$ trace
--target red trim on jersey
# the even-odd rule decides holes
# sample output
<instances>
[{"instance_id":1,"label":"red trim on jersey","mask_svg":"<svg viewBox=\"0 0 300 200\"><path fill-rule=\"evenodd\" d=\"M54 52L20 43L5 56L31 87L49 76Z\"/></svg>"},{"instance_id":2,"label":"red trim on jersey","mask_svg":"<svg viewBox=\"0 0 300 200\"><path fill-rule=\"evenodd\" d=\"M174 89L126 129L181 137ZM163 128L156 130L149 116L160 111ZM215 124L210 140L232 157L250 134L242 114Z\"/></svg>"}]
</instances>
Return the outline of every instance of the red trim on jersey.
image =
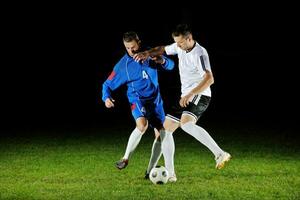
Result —
<instances>
[{"instance_id":1,"label":"red trim on jersey","mask_svg":"<svg viewBox=\"0 0 300 200\"><path fill-rule=\"evenodd\" d=\"M131 110L134 110L136 108L136 104L135 103L131 105Z\"/></svg>"},{"instance_id":2,"label":"red trim on jersey","mask_svg":"<svg viewBox=\"0 0 300 200\"><path fill-rule=\"evenodd\" d=\"M113 71L112 71L108 78L108 80L112 80L115 76L117 74Z\"/></svg>"}]
</instances>

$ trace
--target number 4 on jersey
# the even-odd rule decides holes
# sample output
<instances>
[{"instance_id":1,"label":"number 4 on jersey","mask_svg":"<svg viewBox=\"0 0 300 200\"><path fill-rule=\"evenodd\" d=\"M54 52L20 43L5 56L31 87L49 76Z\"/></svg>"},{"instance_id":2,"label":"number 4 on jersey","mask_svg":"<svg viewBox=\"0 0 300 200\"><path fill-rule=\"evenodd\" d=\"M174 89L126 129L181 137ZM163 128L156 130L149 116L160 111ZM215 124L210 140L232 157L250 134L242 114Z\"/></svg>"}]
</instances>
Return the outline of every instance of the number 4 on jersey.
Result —
<instances>
[{"instance_id":1,"label":"number 4 on jersey","mask_svg":"<svg viewBox=\"0 0 300 200\"><path fill-rule=\"evenodd\" d=\"M148 75L147 74L143 69L142 74L142 75L144 79L148 79Z\"/></svg>"}]
</instances>

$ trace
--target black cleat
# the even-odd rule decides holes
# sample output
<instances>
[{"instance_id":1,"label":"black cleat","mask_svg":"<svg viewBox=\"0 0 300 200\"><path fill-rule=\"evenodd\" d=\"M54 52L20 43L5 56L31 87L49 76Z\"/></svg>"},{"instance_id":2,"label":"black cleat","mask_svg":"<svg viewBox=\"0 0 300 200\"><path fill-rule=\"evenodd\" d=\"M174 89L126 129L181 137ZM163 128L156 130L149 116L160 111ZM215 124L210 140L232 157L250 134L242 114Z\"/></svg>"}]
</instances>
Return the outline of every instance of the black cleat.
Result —
<instances>
[{"instance_id":1,"label":"black cleat","mask_svg":"<svg viewBox=\"0 0 300 200\"><path fill-rule=\"evenodd\" d=\"M145 174L144 179L147 179L145 180L149 179L149 172L148 174L146 170Z\"/></svg>"},{"instance_id":2,"label":"black cleat","mask_svg":"<svg viewBox=\"0 0 300 200\"><path fill-rule=\"evenodd\" d=\"M116 162L116 167L121 170L122 169L126 168L126 167L128 164L128 159L121 159L121 160Z\"/></svg>"}]
</instances>

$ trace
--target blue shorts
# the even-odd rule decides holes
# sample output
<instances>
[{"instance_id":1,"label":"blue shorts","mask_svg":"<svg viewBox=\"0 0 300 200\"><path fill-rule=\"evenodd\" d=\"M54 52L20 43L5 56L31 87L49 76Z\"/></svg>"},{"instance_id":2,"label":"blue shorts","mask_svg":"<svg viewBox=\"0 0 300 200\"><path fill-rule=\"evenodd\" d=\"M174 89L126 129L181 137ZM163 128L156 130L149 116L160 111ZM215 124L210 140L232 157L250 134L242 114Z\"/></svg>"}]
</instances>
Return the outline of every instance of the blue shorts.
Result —
<instances>
[{"instance_id":1,"label":"blue shorts","mask_svg":"<svg viewBox=\"0 0 300 200\"><path fill-rule=\"evenodd\" d=\"M159 94L156 99L150 100L131 99L131 111L133 116L135 120L139 118L140 117L145 117L148 121L150 126L154 128L161 128L165 119L165 114L163 106L163 102Z\"/></svg>"}]
</instances>

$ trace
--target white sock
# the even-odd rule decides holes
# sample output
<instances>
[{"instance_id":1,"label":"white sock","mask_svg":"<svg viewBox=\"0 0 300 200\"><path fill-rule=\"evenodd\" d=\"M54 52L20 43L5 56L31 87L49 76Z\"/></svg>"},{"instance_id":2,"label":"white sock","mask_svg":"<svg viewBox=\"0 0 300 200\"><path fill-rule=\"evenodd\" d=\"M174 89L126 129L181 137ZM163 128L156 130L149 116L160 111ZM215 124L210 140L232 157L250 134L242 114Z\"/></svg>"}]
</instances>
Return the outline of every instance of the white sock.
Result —
<instances>
[{"instance_id":1,"label":"white sock","mask_svg":"<svg viewBox=\"0 0 300 200\"><path fill-rule=\"evenodd\" d=\"M151 169L156 166L162 154L161 146L161 142L156 139L155 139L152 146L151 156L150 159L147 170L147 173L150 173Z\"/></svg>"},{"instance_id":2,"label":"white sock","mask_svg":"<svg viewBox=\"0 0 300 200\"><path fill-rule=\"evenodd\" d=\"M131 134L128 141L125 153L123 157L123 159L129 159L129 158L131 154L135 149L139 143L142 137L142 132L137 128L135 128Z\"/></svg>"},{"instance_id":3,"label":"white sock","mask_svg":"<svg viewBox=\"0 0 300 200\"><path fill-rule=\"evenodd\" d=\"M218 155L223 153L223 151L216 143L213 139L208 133L208 132L199 126L198 126L192 122L188 122L181 126L181 127L183 130L195 138L203 144L217 157Z\"/></svg>"},{"instance_id":4,"label":"white sock","mask_svg":"<svg viewBox=\"0 0 300 200\"><path fill-rule=\"evenodd\" d=\"M174 164L174 159L175 147L174 140L172 132L161 130L160 133L161 140L162 144L161 146L165 162L165 166L168 171L170 176L171 176L175 175Z\"/></svg>"}]
</instances>

